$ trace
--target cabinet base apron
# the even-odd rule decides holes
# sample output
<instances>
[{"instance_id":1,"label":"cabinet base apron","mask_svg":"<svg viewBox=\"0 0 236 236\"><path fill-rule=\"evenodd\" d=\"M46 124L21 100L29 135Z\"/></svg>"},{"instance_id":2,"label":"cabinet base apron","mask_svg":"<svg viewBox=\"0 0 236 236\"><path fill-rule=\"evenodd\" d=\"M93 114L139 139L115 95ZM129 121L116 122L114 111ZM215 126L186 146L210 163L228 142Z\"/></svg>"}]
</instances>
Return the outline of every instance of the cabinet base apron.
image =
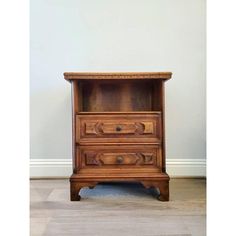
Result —
<instances>
[{"instance_id":1,"label":"cabinet base apron","mask_svg":"<svg viewBox=\"0 0 236 236\"><path fill-rule=\"evenodd\" d=\"M125 177L109 177L105 176L95 177L91 178L91 176L82 176L78 174L73 174L70 178L70 193L71 201L80 201L81 199L79 193L81 189L82 188L87 187L91 189L95 187L99 182L140 182L144 187L148 189L151 188L156 192L156 198L161 201L169 201L169 181L170 179L167 173L160 173L158 177Z\"/></svg>"}]
</instances>

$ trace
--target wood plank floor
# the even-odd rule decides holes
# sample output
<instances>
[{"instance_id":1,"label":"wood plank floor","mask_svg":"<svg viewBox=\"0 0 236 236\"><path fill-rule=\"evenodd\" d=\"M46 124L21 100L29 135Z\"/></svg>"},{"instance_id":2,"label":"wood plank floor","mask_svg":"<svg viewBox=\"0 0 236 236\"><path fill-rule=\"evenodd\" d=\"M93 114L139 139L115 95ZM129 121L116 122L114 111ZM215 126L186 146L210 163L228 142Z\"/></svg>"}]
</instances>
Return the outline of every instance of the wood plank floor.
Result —
<instances>
[{"instance_id":1,"label":"wood plank floor","mask_svg":"<svg viewBox=\"0 0 236 236\"><path fill-rule=\"evenodd\" d=\"M131 236L202 236L206 235L206 193L205 189L206 181L203 179L171 179L170 184L170 202L161 202L155 199L153 193L143 188L140 184L130 183L111 183L99 184L93 189L82 188L81 193L82 200L79 202L73 202L69 201L69 180L31 180L30 186L31 190L31 200L30 204L31 210L30 236L80 236L114 236L118 235Z\"/></svg>"}]
</instances>

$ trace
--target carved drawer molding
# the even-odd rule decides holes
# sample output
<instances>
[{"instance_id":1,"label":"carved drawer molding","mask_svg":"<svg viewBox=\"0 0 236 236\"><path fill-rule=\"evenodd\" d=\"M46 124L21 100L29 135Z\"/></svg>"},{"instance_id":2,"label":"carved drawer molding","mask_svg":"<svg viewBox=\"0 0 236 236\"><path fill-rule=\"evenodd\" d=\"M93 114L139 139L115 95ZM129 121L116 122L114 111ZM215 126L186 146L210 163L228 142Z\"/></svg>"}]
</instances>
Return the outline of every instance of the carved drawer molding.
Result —
<instances>
[{"instance_id":1,"label":"carved drawer molding","mask_svg":"<svg viewBox=\"0 0 236 236\"><path fill-rule=\"evenodd\" d=\"M153 165L154 163L154 158L155 154L153 153L105 153L88 152L84 153L85 160L85 164L88 165L95 165L99 166L110 165Z\"/></svg>"},{"instance_id":2,"label":"carved drawer molding","mask_svg":"<svg viewBox=\"0 0 236 236\"><path fill-rule=\"evenodd\" d=\"M138 116L133 114L119 114L107 116L96 114L98 115L76 115L76 137L77 143L90 142L96 143L97 142L129 142L130 139L133 142L140 142L142 139L142 142L161 142L162 131L161 126L161 114L157 112L156 114L146 115L142 115L142 114Z\"/></svg>"}]
</instances>

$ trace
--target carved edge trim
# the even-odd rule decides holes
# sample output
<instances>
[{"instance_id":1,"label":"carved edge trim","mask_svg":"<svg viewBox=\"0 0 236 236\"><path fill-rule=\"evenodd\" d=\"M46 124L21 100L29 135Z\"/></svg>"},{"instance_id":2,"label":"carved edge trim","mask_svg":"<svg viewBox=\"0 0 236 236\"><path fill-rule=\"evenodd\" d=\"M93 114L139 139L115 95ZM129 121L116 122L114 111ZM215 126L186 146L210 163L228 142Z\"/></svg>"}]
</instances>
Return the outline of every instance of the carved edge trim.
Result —
<instances>
[{"instance_id":1,"label":"carved edge trim","mask_svg":"<svg viewBox=\"0 0 236 236\"><path fill-rule=\"evenodd\" d=\"M145 132L145 124L144 126L143 122L133 122L134 130L134 132L129 134L134 135L145 135L144 130ZM95 133L92 133L92 135L109 135L103 131L104 122L96 122L95 126L94 124L94 129ZM84 125L83 130L85 131L84 133L85 136L90 135L91 135L91 133L87 133L86 130L87 130L86 125L89 124L85 122ZM115 131L111 134L122 135L127 135L127 133L119 133ZM149 134L153 134L156 132L151 132L153 133L146 133ZM153 123L155 122L151 121L153 125ZM121 125L126 125L125 123ZM115 127L115 124L114 125Z\"/></svg>"},{"instance_id":2,"label":"carved edge trim","mask_svg":"<svg viewBox=\"0 0 236 236\"><path fill-rule=\"evenodd\" d=\"M125 72L121 73L111 72L112 73L106 72L108 73L103 72L99 73L79 72L66 72L64 73L64 77L66 80L79 79L170 79L172 75L172 73L170 72L142 72L138 73L132 72Z\"/></svg>"},{"instance_id":3,"label":"carved edge trim","mask_svg":"<svg viewBox=\"0 0 236 236\"><path fill-rule=\"evenodd\" d=\"M153 165L154 163L154 153L152 153L148 152L148 153L139 152L135 153L135 152L131 154L136 158L136 159L134 163L130 164L129 165ZM104 153L102 152L97 153L95 152L94 151L93 156L87 156L87 155L86 151L84 154L85 158L85 165L88 166L94 165L96 166L111 165L115 165L113 164L105 164L102 159ZM123 155L118 153L117 153L117 155ZM127 165L129 164L121 164L123 165Z\"/></svg>"}]
</instances>

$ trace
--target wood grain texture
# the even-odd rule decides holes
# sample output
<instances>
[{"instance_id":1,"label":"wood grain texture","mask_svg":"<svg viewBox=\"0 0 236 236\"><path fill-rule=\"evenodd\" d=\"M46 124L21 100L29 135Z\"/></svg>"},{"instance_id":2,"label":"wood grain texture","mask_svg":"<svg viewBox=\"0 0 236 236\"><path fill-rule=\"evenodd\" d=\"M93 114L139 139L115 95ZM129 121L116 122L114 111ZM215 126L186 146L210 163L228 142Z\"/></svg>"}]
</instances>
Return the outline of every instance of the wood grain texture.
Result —
<instances>
[{"instance_id":1,"label":"wood grain texture","mask_svg":"<svg viewBox=\"0 0 236 236\"><path fill-rule=\"evenodd\" d=\"M110 111L108 112L117 111L148 111L152 110L153 97L152 95L155 82L154 80L131 80L87 80L79 82L83 85L82 93L84 98L82 103L83 111L88 111L92 112L101 111Z\"/></svg>"},{"instance_id":2,"label":"wood grain texture","mask_svg":"<svg viewBox=\"0 0 236 236\"><path fill-rule=\"evenodd\" d=\"M111 142L120 142L125 143L127 142L132 143L139 142L160 143L161 141L162 130L161 121L161 114L157 112L156 114L147 114L143 113L135 114L137 113L129 114L131 113L115 114L101 114L81 114L76 116L76 143L81 144L88 142L95 142L93 143L102 142L108 143Z\"/></svg>"},{"instance_id":3,"label":"wood grain texture","mask_svg":"<svg viewBox=\"0 0 236 236\"><path fill-rule=\"evenodd\" d=\"M158 146L150 145L143 147L132 145L124 147L125 146L115 146L113 145L101 146L82 146L78 147L77 154L77 159L81 161L81 167L83 168L88 167L92 168L92 166L101 168L102 167L118 168L125 167L129 167L133 165L136 166L143 166L148 167L149 165L153 167L161 168L161 148ZM132 169L128 170L129 174L135 169L131 168Z\"/></svg>"},{"instance_id":4,"label":"wood grain texture","mask_svg":"<svg viewBox=\"0 0 236 236\"><path fill-rule=\"evenodd\" d=\"M67 80L72 80L95 79L126 79L124 80L131 79L161 79L166 80L171 78L172 73L170 72L65 72L64 74L64 78Z\"/></svg>"},{"instance_id":5,"label":"wood grain texture","mask_svg":"<svg viewBox=\"0 0 236 236\"><path fill-rule=\"evenodd\" d=\"M72 160L73 168L73 172L74 174L77 166L76 159L76 115L79 111L80 105L80 101L79 99L80 95L78 83L76 83L75 81L71 83L71 91L72 109Z\"/></svg>"},{"instance_id":6,"label":"wood grain texture","mask_svg":"<svg viewBox=\"0 0 236 236\"><path fill-rule=\"evenodd\" d=\"M171 72L143 72L95 73L73 72L64 72L64 78L72 82L72 101L73 130L72 134L73 152L73 173L70 179L71 189L71 200L76 201L80 200L79 193L82 187L93 187L100 182L115 181L130 181L141 182L145 187L157 189L160 193L159 200L164 201L169 201L169 177L165 170L165 155L164 118L164 81L171 78Z\"/></svg>"}]
</instances>

